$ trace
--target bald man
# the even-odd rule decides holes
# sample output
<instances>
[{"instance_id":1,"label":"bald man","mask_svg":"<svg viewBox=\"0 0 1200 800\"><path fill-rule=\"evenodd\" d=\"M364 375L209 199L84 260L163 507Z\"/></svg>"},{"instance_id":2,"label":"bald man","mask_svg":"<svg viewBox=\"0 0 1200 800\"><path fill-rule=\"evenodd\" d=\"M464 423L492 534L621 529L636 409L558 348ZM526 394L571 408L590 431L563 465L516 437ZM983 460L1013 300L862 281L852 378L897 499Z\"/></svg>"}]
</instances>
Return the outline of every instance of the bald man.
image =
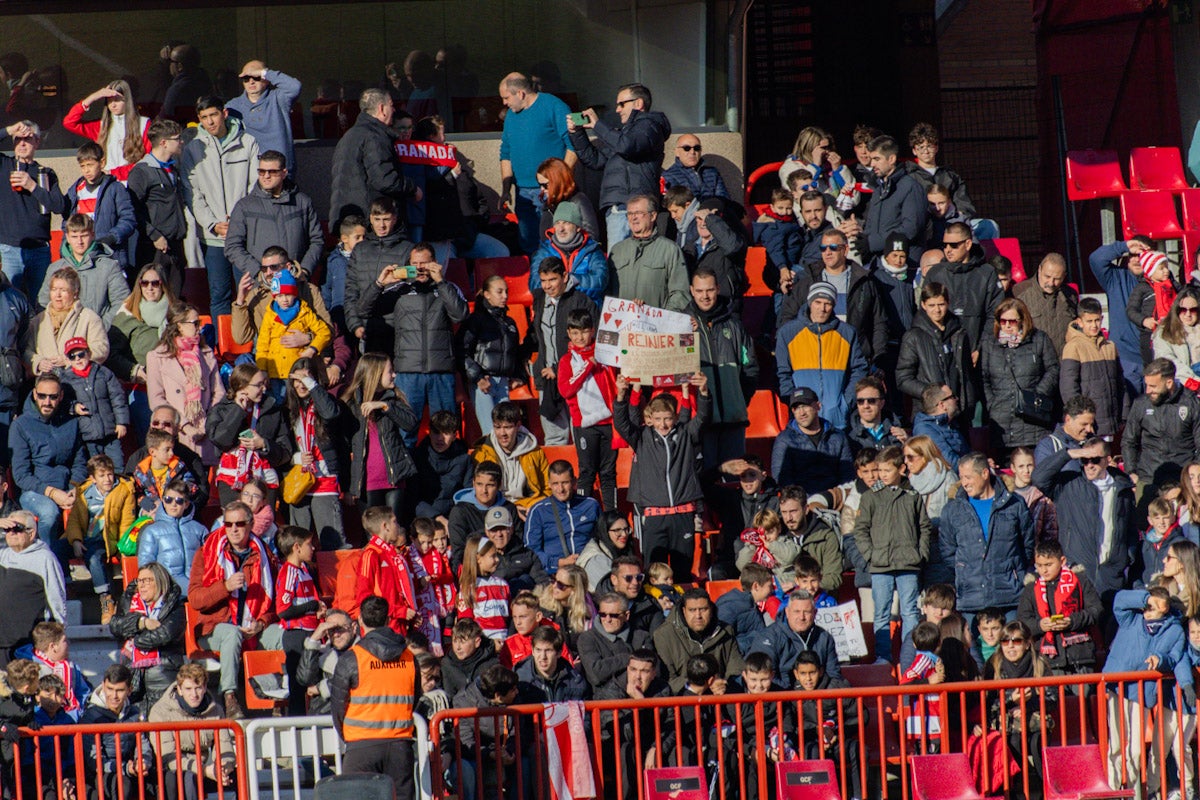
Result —
<instances>
[{"instance_id":1,"label":"bald man","mask_svg":"<svg viewBox=\"0 0 1200 800\"><path fill-rule=\"evenodd\" d=\"M699 138L693 134L682 134L677 138L675 146L675 162L663 174L665 187L684 186L691 191L696 200L701 201L715 197L728 199L730 195L717 168L703 163L702 152L702 144Z\"/></svg>"},{"instance_id":2,"label":"bald man","mask_svg":"<svg viewBox=\"0 0 1200 800\"><path fill-rule=\"evenodd\" d=\"M253 136L258 143L260 152L275 150L287 155L287 169L294 180L296 171L290 115L292 105L298 97L303 86L300 81L279 71L269 69L261 60L251 60L245 64L239 75L244 91L241 95L228 101L226 108L232 116L240 119L245 130Z\"/></svg>"},{"instance_id":3,"label":"bald man","mask_svg":"<svg viewBox=\"0 0 1200 800\"><path fill-rule=\"evenodd\" d=\"M501 178L500 205L503 213L511 203L518 220L521 249L528 254L534 253L540 244L544 231L540 224L543 202L537 178L537 167L548 158L560 158L573 167L577 156L567 133L566 116L571 111L563 101L553 95L535 92L528 76L515 72L506 76L499 85L499 95L506 107L500 149ZM515 187L515 199L510 195Z\"/></svg>"}]
</instances>

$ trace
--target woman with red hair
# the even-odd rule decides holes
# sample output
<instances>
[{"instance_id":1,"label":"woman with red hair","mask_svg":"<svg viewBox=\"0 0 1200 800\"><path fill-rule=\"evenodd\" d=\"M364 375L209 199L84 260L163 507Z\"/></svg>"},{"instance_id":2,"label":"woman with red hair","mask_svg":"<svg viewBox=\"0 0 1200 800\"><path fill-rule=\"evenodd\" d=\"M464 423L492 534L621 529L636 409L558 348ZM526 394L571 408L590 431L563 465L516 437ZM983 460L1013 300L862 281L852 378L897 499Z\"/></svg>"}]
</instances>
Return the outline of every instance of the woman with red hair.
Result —
<instances>
[{"instance_id":1,"label":"woman with red hair","mask_svg":"<svg viewBox=\"0 0 1200 800\"><path fill-rule=\"evenodd\" d=\"M536 176L540 189L546 195L541 218L541 229L546 232L552 227L555 210L562 202L573 202L578 206L582 220L582 228L592 239L599 240L599 226L597 214L591 201L576 184L572 168L559 158L549 158L539 165Z\"/></svg>"}]
</instances>

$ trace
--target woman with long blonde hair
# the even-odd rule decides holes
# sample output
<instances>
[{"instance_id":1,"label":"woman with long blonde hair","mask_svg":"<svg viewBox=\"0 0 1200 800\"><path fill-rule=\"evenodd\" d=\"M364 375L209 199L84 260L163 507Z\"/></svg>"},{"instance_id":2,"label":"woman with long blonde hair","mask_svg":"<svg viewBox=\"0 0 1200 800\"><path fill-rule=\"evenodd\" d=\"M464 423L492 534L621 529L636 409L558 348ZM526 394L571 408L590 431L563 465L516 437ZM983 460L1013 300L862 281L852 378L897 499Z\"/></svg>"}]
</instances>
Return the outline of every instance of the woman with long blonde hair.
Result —
<instances>
[{"instance_id":1,"label":"woman with long blonde hair","mask_svg":"<svg viewBox=\"0 0 1200 800\"><path fill-rule=\"evenodd\" d=\"M553 581L541 590L539 598L544 616L554 622L563 633L569 650L574 654L578 653L578 636L591 627L595 610L588 593L588 578L585 570L576 564L558 567Z\"/></svg>"},{"instance_id":2,"label":"woman with long blonde hair","mask_svg":"<svg viewBox=\"0 0 1200 800\"><path fill-rule=\"evenodd\" d=\"M936 583L953 583L954 575L953 567L944 561L936 537L942 509L949 500L951 490L957 483L957 474L930 436L912 436L905 441L903 448L905 466L910 483L922 498L929 518L934 528L935 538L930 545L930 557L923 570L922 585L927 586Z\"/></svg>"},{"instance_id":3,"label":"woman with long blonde hair","mask_svg":"<svg viewBox=\"0 0 1200 800\"><path fill-rule=\"evenodd\" d=\"M789 175L799 169L805 169L811 174L818 190L831 197L830 206L837 200L841 192L848 187L853 187L855 183L853 174L836 151L834 140L828 132L816 126L808 126L801 130L795 141L792 152L784 161L779 170L780 183L786 188Z\"/></svg>"},{"instance_id":4,"label":"woman with long blonde hair","mask_svg":"<svg viewBox=\"0 0 1200 800\"><path fill-rule=\"evenodd\" d=\"M131 88L127 81L118 79L97 90L71 108L63 119L63 125L66 130L96 142L105 150L107 171L124 184L131 168L152 148L146 135L151 120L140 115L135 104ZM93 104L101 100L105 101L99 120L84 122L83 118Z\"/></svg>"}]
</instances>

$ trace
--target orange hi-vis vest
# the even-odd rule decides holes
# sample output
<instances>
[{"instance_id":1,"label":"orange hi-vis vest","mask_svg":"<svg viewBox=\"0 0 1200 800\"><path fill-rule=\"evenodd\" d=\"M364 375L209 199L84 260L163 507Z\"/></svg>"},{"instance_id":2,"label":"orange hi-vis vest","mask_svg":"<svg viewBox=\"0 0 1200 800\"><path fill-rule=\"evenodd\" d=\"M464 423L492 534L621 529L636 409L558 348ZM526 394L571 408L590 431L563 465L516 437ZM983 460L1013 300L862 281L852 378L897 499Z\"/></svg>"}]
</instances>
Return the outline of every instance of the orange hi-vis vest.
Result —
<instances>
[{"instance_id":1,"label":"orange hi-vis vest","mask_svg":"<svg viewBox=\"0 0 1200 800\"><path fill-rule=\"evenodd\" d=\"M349 703L343 722L343 738L345 742L386 739L411 739L414 734L413 712L416 676L415 659L407 647L397 661L382 661L359 644L350 648L358 661L358 684L350 693Z\"/></svg>"}]
</instances>

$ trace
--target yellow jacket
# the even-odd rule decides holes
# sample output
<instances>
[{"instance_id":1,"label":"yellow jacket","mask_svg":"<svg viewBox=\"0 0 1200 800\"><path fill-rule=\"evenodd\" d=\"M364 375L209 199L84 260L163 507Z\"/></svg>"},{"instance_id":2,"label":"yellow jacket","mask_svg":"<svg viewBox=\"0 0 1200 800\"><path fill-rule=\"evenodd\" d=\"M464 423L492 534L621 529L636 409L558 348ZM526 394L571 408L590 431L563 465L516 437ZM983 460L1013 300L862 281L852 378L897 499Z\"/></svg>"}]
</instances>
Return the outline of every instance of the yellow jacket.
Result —
<instances>
[{"instance_id":1,"label":"yellow jacket","mask_svg":"<svg viewBox=\"0 0 1200 800\"><path fill-rule=\"evenodd\" d=\"M519 498L508 497L517 507L529 510L536 503L550 496L549 483L549 462L542 447L534 447L516 456L526 479L525 495ZM485 437L476 443L472 457L475 462L491 461L503 465L498 455L490 437ZM502 485L502 494L507 495Z\"/></svg>"},{"instance_id":2,"label":"yellow jacket","mask_svg":"<svg viewBox=\"0 0 1200 800\"><path fill-rule=\"evenodd\" d=\"M256 357L258 367L267 372L271 379L285 379L304 348L289 348L282 345L280 340L283 335L290 332L310 333L313 337L312 342L305 347L312 347L319 353L331 344L332 336L330 326L306 303L300 301L300 311L290 324L284 325L269 307L263 317L257 340Z\"/></svg>"},{"instance_id":3,"label":"yellow jacket","mask_svg":"<svg viewBox=\"0 0 1200 800\"><path fill-rule=\"evenodd\" d=\"M117 543L120 535L137 519L132 478L123 477L117 480L111 492L106 496L103 509L106 556L111 557L117 553ZM90 520L84 494L95 482L89 477L77 489L75 503L68 516L66 527L66 537L69 542L81 541L85 538L90 528Z\"/></svg>"}]
</instances>

